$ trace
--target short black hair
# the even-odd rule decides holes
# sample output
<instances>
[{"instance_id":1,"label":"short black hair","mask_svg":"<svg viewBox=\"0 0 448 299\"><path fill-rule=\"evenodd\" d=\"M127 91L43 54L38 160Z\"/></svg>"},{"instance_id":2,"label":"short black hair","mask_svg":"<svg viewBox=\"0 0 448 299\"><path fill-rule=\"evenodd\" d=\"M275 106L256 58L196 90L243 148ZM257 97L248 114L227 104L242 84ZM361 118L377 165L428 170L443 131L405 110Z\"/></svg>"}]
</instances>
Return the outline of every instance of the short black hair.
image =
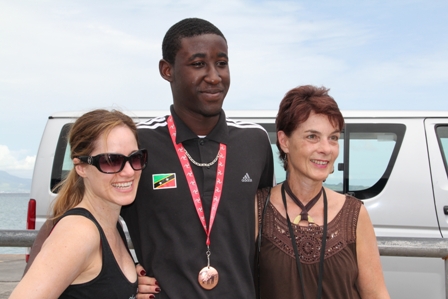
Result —
<instances>
[{"instance_id":1,"label":"short black hair","mask_svg":"<svg viewBox=\"0 0 448 299\"><path fill-rule=\"evenodd\" d=\"M166 33L162 43L162 58L171 64L174 64L175 57L181 46L181 39L187 37L192 37L201 35L206 34L215 34L220 36L226 40L222 32L214 25L208 21L202 19L196 18L188 18L180 21L172 26Z\"/></svg>"}]
</instances>

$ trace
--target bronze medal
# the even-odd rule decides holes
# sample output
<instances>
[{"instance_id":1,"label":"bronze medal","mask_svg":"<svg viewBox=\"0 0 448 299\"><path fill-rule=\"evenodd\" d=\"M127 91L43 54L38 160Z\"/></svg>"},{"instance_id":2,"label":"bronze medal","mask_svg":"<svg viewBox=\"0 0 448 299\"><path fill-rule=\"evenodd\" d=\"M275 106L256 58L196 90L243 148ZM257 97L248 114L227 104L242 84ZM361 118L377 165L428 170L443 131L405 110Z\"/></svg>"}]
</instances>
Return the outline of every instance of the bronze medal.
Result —
<instances>
[{"instance_id":1,"label":"bronze medal","mask_svg":"<svg viewBox=\"0 0 448 299\"><path fill-rule=\"evenodd\" d=\"M205 266L199 273L198 277L198 281L201 287L207 290L210 290L217 286L219 280L219 276L218 271L214 268L210 266Z\"/></svg>"}]
</instances>

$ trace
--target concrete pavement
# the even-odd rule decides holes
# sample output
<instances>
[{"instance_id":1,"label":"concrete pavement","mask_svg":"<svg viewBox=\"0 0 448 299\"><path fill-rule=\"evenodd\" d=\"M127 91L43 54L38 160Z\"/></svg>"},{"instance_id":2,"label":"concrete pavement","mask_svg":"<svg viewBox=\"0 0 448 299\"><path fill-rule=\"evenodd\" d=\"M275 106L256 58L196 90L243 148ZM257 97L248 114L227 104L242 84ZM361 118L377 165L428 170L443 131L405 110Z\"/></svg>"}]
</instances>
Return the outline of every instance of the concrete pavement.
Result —
<instances>
[{"instance_id":1,"label":"concrete pavement","mask_svg":"<svg viewBox=\"0 0 448 299\"><path fill-rule=\"evenodd\" d=\"M26 264L25 261L25 254L0 254L0 299L7 299L21 278Z\"/></svg>"}]
</instances>

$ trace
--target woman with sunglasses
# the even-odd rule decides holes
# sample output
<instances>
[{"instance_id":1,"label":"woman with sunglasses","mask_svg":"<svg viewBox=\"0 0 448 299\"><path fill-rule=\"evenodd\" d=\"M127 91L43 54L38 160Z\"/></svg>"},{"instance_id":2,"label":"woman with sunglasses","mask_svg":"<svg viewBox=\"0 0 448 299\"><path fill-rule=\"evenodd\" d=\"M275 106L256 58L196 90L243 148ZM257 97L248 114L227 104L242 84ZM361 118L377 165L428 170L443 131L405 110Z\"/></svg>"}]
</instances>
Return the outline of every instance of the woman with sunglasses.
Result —
<instances>
[{"instance_id":1,"label":"woman with sunglasses","mask_svg":"<svg viewBox=\"0 0 448 299\"><path fill-rule=\"evenodd\" d=\"M360 201L352 196L340 194L322 185L334 168L334 163L339 153L339 138L344 126L344 119L337 104L324 87L302 86L288 92L280 104L279 111L276 119L277 145L284 168L287 172L286 181L270 189L265 189L258 192L259 244L259 292L262 298L298 298L305 299L323 298L330 299L389 298L383 276L375 234L367 211Z\"/></svg>"},{"instance_id":2,"label":"woman with sunglasses","mask_svg":"<svg viewBox=\"0 0 448 299\"><path fill-rule=\"evenodd\" d=\"M119 220L121 206L133 203L140 176L147 163L147 151L138 147L136 127L132 119L118 111L95 110L85 114L76 120L69 133L70 154L74 167L60 185L58 195L53 206L54 227L28 271L9 298L135 298L137 291L137 276L133 259L129 251L124 233Z\"/></svg>"}]
</instances>

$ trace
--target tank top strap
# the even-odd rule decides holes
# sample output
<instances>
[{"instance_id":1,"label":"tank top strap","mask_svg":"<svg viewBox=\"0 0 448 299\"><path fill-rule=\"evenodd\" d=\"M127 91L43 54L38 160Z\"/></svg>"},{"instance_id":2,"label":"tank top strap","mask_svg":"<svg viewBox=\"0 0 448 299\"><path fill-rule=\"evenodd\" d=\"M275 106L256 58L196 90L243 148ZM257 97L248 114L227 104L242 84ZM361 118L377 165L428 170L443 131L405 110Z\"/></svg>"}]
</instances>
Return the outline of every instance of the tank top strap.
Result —
<instances>
[{"instance_id":1,"label":"tank top strap","mask_svg":"<svg viewBox=\"0 0 448 299\"><path fill-rule=\"evenodd\" d=\"M341 229L345 230L346 239L348 243L356 242L356 232L359 215L360 209L363 204L364 203L360 200L350 195L346 195L346 202L341 212L342 214L341 225L342 225Z\"/></svg>"},{"instance_id":2,"label":"tank top strap","mask_svg":"<svg viewBox=\"0 0 448 299\"><path fill-rule=\"evenodd\" d=\"M268 188L260 189L258 190L256 194L257 198L257 208L258 218L258 222L259 226L262 222L263 220L263 212L265 208L267 199L269 194L270 194L271 189L269 186Z\"/></svg>"},{"instance_id":3,"label":"tank top strap","mask_svg":"<svg viewBox=\"0 0 448 299\"><path fill-rule=\"evenodd\" d=\"M87 209L83 208L74 208L65 212L59 220L67 216L74 215L84 216L85 217L91 220L97 227L100 233L101 239L104 244L103 236L105 239L105 235L103 230L101 226L93 215Z\"/></svg>"},{"instance_id":4,"label":"tank top strap","mask_svg":"<svg viewBox=\"0 0 448 299\"><path fill-rule=\"evenodd\" d=\"M74 208L67 211L62 215L60 219L61 219L66 216L73 215L78 215L83 216L90 219L97 225L99 225L99 224L96 219L87 209L77 207L79 208Z\"/></svg>"},{"instance_id":5,"label":"tank top strap","mask_svg":"<svg viewBox=\"0 0 448 299\"><path fill-rule=\"evenodd\" d=\"M64 217L72 215L76 215L83 216L89 219L96 225L98 230L100 234L101 244L103 251L107 252L109 257L110 255L113 257L112 249L110 247L105 234L101 226L96 219L91 213L91 212L84 208L74 208L65 212L61 218L58 221ZM120 224L117 221L117 228L125 244L128 251L129 253L129 249L127 247L127 243L126 238Z\"/></svg>"}]
</instances>

